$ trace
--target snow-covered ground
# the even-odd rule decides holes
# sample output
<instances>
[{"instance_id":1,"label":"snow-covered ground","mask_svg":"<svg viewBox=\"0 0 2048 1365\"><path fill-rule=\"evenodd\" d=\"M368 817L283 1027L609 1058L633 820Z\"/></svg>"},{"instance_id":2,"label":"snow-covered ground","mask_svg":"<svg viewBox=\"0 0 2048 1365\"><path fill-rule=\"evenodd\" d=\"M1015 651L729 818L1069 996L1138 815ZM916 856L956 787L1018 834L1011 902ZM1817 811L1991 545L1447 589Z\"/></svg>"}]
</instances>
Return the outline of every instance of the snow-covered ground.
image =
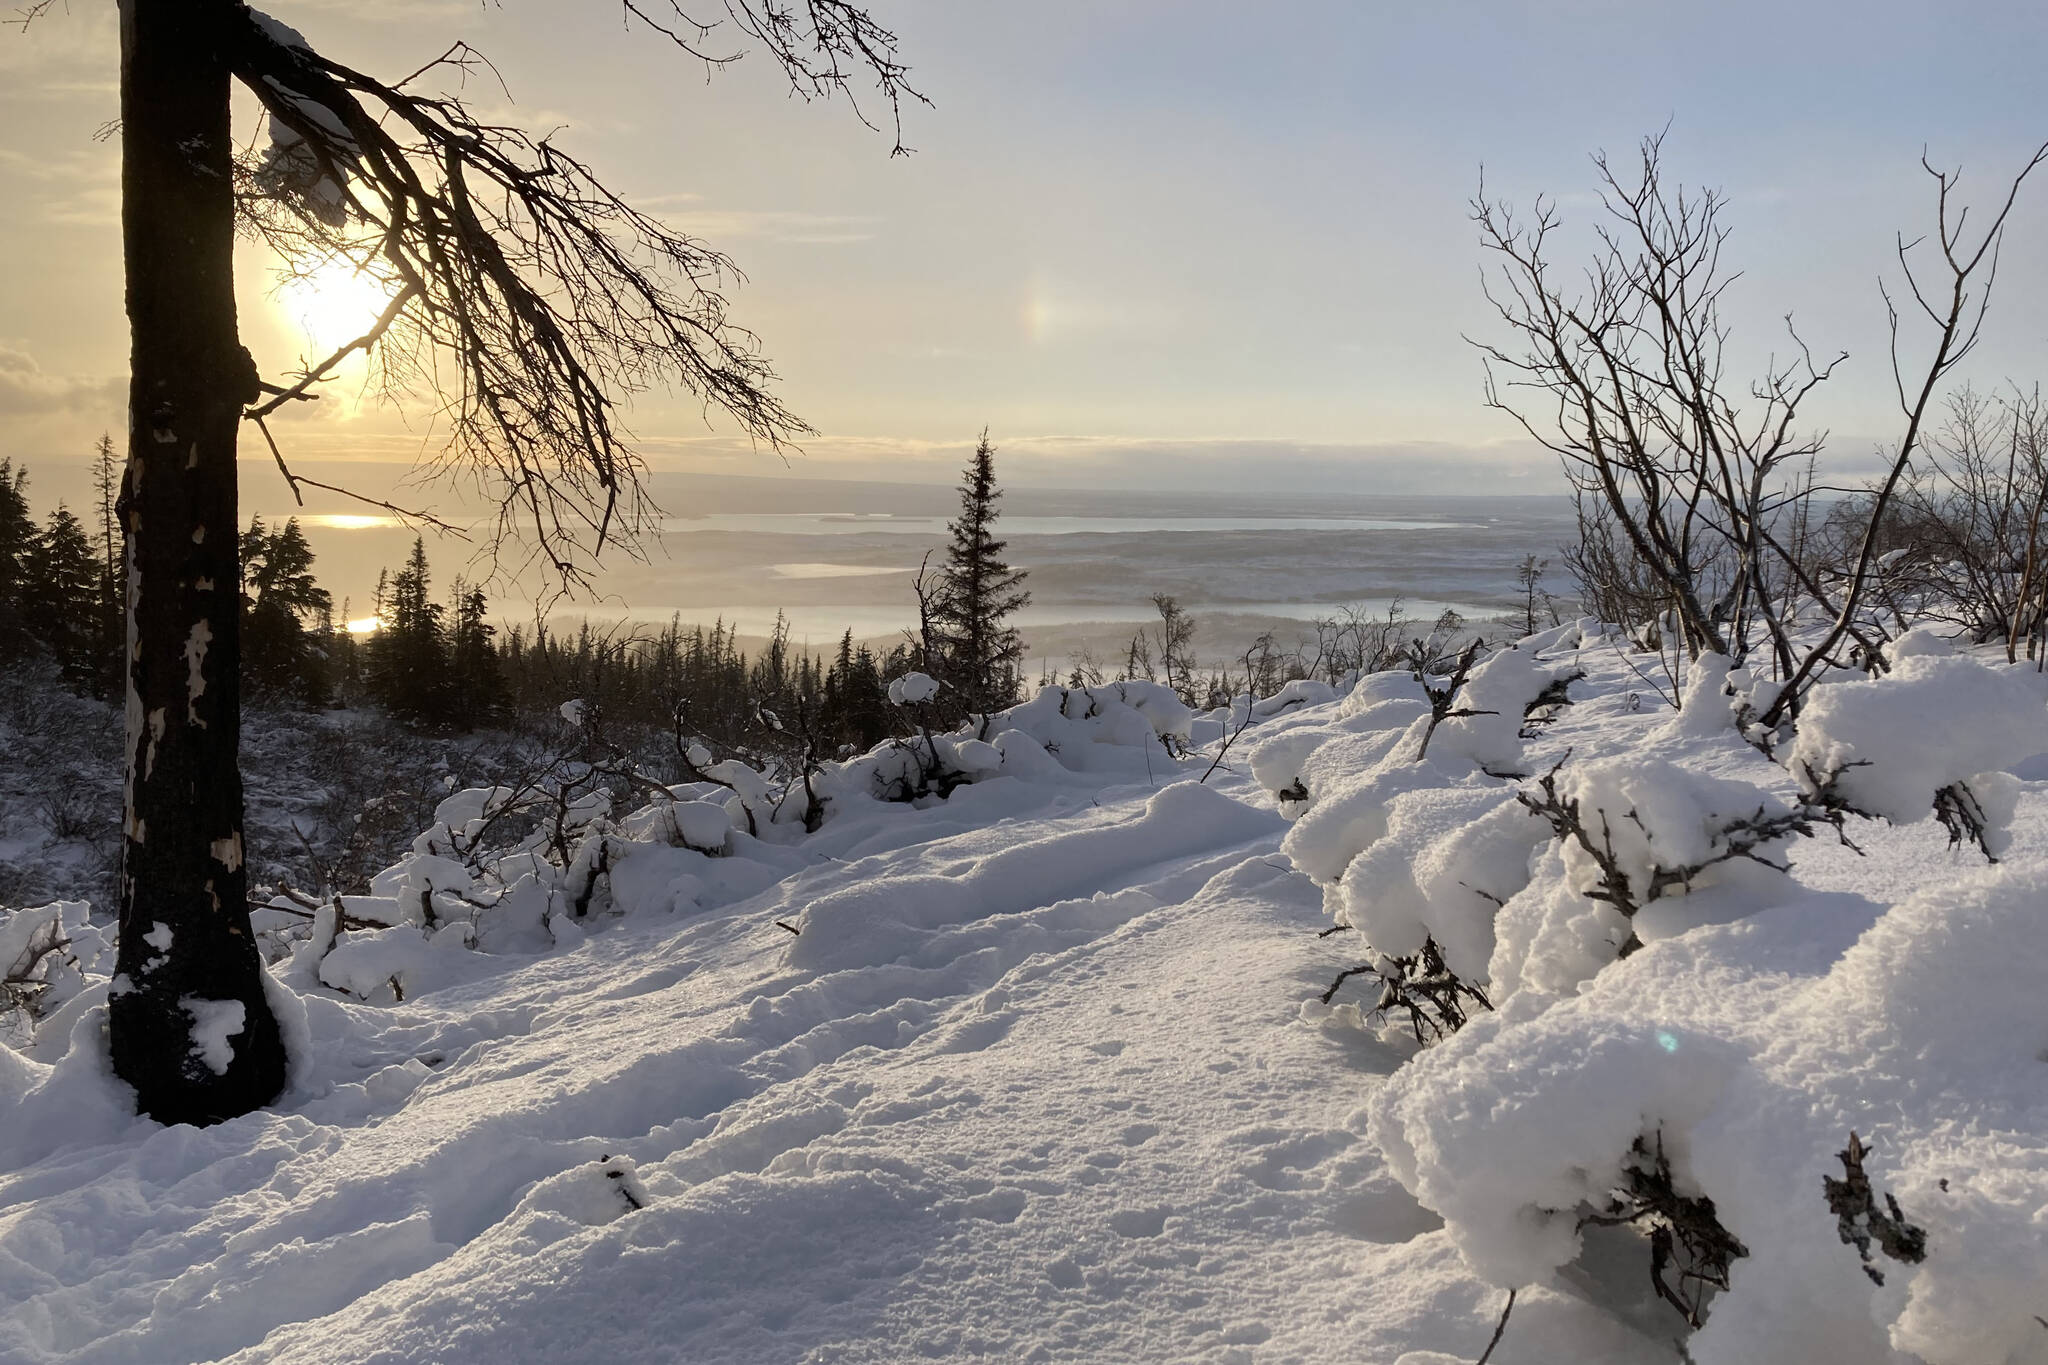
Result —
<instances>
[{"instance_id":1,"label":"snow-covered ground","mask_svg":"<svg viewBox=\"0 0 2048 1365\"><path fill-rule=\"evenodd\" d=\"M1738 818L1794 813L1802 782L1737 735L1748 680L1698 669L1682 716L1661 703L1610 638L1564 629L1479 668L1454 714L1431 734L1420 684L1377 674L1339 696L1310 684L1261 705L1220 769L1198 782L1237 715L1190 719L1151 689L1042 695L979 740L939 741L952 794L907 805L867 795L916 778L899 749L827 773L828 818L810 835L752 795L688 788L672 810L591 823L570 867L513 851L484 886L467 845L489 793L456 794L414 855L348 909L391 926L309 941L277 968L274 994L296 1049L292 1088L275 1108L205 1130L150 1125L104 1072L100 978L51 1019L28 1054L0 1054L0 1362L474 1362L1337 1361L1438 1365L1477 1360L1517 1291L1490 1365L1647 1362L1998 1365L2048 1358L2048 1010L2048 781L2048 713L2031 672L1988 680L1923 640L1779 755L1847 773L1864 808L1899 802L1900 827L1849 817L1850 851L1828 827L1758 842L1756 858L1716 860L1624 922L1596 896L1599 871L1513 798L1550 772L1641 895L1661 867L1710 863ZM1649 1239L1584 1221L1649 1166L1636 1141L1660 1142L1678 1198L1708 1198L1743 1253L1696 1333L1651 1292ZM1425 1050L1359 978L1318 999L1371 943L1396 956L1431 942L1498 1007ZM1919 1263L1872 1251L1875 1285L1823 1193L1854 1128L1872 1181L1926 1237ZM1921 789L1963 777L1983 801L2000 865L1914 815ZM1524 740L1519 709L1547 680L1584 670L1556 722ZM562 908L598 866L609 872L581 922ZM1977 688L1954 723L1928 697Z\"/></svg>"}]
</instances>

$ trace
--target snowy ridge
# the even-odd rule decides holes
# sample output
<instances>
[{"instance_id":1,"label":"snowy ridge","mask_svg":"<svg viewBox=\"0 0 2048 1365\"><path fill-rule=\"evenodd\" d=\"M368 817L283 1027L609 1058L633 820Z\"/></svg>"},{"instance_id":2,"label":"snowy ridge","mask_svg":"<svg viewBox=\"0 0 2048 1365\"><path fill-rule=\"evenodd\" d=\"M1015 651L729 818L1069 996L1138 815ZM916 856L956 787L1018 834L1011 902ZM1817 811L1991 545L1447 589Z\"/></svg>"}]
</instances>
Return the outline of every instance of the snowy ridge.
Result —
<instances>
[{"instance_id":1,"label":"snowy ridge","mask_svg":"<svg viewBox=\"0 0 2048 1365\"><path fill-rule=\"evenodd\" d=\"M1684 713L1661 707L1591 623L1540 635L1481 661L1446 714L1404 673L1192 715L1156 692L1052 689L972 735L878 751L820 775L832 802L816 832L759 792L696 786L614 820L597 803L576 812L574 857L557 866L524 835L472 857L495 793L453 793L413 853L278 967L273 994L294 1043L293 1087L276 1108L202 1131L145 1123L104 1071L103 978L87 963L26 1053L0 1052L0 1361L549 1361L1472 1361L1486 1345L1509 1287L1518 1298L1491 1365L1585 1362L1741 1361L1993 1365L2048 1359L2048 1100L2038 983L2048 975L2048 784L2022 779L2048 742L2039 676L1981 664L1908 636L1887 678L1824 685L1799 738L1771 759L1737 733L1757 683L1713 659L1694 668ZM1660 1142L1679 1195L1707 1199L1742 1251L1696 1332L1649 1292L1644 1237L1583 1221L1629 1181L1643 1139ZM1318 1003L1338 970L1429 945L1493 1005L1427 1049L1357 981ZM1853 1128L1869 1146L1868 1176L1926 1236L1925 1260L1862 1259L1822 1194ZM1959 781L1983 804L1999 865L1931 820L1936 793ZM1842 817L1863 855L1793 822L1826 796L1909 824ZM1544 776L1612 859L1591 859L1540 814ZM949 794L886 799L941 755ZM1248 721L1222 767L1199 783L1217 744Z\"/></svg>"}]
</instances>

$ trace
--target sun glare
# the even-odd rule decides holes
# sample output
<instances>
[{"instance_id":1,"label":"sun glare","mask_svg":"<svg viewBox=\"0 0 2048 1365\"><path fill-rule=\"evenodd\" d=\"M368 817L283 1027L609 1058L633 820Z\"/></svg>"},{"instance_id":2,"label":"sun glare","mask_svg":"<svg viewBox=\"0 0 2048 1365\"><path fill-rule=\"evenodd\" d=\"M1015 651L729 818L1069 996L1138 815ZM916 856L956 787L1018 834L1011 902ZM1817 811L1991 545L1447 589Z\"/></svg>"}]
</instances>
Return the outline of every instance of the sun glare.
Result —
<instances>
[{"instance_id":1,"label":"sun glare","mask_svg":"<svg viewBox=\"0 0 2048 1365\"><path fill-rule=\"evenodd\" d=\"M377 617L351 619L346 622L346 628L349 633L355 635L365 635L373 633L379 629L380 621Z\"/></svg>"},{"instance_id":2,"label":"sun glare","mask_svg":"<svg viewBox=\"0 0 2048 1365\"><path fill-rule=\"evenodd\" d=\"M287 317L303 331L314 350L329 353L364 333L388 305L393 292L374 275L358 270L347 260L335 260L315 267L305 275L288 280L279 291L278 302Z\"/></svg>"},{"instance_id":3,"label":"sun glare","mask_svg":"<svg viewBox=\"0 0 2048 1365\"><path fill-rule=\"evenodd\" d=\"M382 528L399 524L397 518L389 516L357 514L299 514L298 518L302 523L338 530L358 530Z\"/></svg>"}]
</instances>

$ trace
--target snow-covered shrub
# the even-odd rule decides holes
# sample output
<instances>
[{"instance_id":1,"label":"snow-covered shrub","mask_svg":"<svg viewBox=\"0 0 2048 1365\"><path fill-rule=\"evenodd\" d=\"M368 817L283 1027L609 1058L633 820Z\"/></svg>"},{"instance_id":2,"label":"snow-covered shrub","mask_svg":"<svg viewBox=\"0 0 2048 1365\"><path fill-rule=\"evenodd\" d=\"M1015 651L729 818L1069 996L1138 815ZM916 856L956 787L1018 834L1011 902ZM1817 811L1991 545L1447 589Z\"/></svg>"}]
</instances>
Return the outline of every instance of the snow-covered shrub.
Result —
<instances>
[{"instance_id":1,"label":"snow-covered shrub","mask_svg":"<svg viewBox=\"0 0 2048 1365\"><path fill-rule=\"evenodd\" d=\"M1549 836L1545 824L1498 784L1419 788L1394 795L1387 803L1387 832L1347 865L1337 884L1336 922L1359 932L1376 953L1391 958L1414 957L1433 939L1447 969L1469 982L1486 982L1494 944L1494 919L1501 906L1528 883L1530 853Z\"/></svg>"},{"instance_id":2,"label":"snow-covered shrub","mask_svg":"<svg viewBox=\"0 0 2048 1365\"><path fill-rule=\"evenodd\" d=\"M1321 884L1336 927L1360 931L1365 961L1338 978L1368 975L1381 987L1373 1015L1406 1014L1418 1041L1462 1027L1470 1006L1490 1007L1488 980L1496 914L1527 883L1530 854L1546 837L1545 825L1519 806L1507 782L1521 762L1525 717L1545 696L1556 698L1573 677L1541 662L1532 650L1504 649L1474 666L1477 650L1468 647L1447 679L1433 680L1370 675L1353 690L1369 700L1354 706L1348 697L1338 733L1304 756L1301 742L1280 738L1254 755L1254 771L1269 789L1291 770L1294 783L1276 791L1284 812L1301 814L1281 846L1298 868Z\"/></svg>"},{"instance_id":3,"label":"snow-covered shrub","mask_svg":"<svg viewBox=\"0 0 2048 1365\"><path fill-rule=\"evenodd\" d=\"M1650 946L1565 999L1513 998L1397 1071L1368 1101L1370 1132L1399 1182L1446 1221L1446 1231L1475 1271L1504 1288L1541 1282L1579 1258L1587 1233L1649 1176L1713 1221L1745 1254L1724 1258L1728 1297L1685 1344L1695 1365L1776 1365L1893 1359L1897 1350L1934 1365L2000 1365L2042 1359L2048 1263L2040 1233L2048 1198L2048 1092L2040 1083L2038 982L2048 970L2048 940L2037 931L2048 868L1990 869L1883 909L1858 896L1805 893L1747 919ZM1897 1201L1904 1221L1924 1234L1924 1260L1885 1256L1878 1287L1840 1213L1843 1140L1852 1130L1870 1136L1866 1179Z\"/></svg>"},{"instance_id":4,"label":"snow-covered shrub","mask_svg":"<svg viewBox=\"0 0 2048 1365\"><path fill-rule=\"evenodd\" d=\"M1194 714L1169 687L1153 682L1134 680L1084 687L1045 686L1030 700L995 717L991 728L1000 735L1008 731L1031 741L1071 772L1142 772L1163 758L1172 759L1188 751Z\"/></svg>"},{"instance_id":5,"label":"snow-covered shrub","mask_svg":"<svg viewBox=\"0 0 2048 1365\"><path fill-rule=\"evenodd\" d=\"M1250 771L1255 781L1276 800L1283 814L1293 817L1306 810L1311 797L1301 778L1303 766L1309 758L1338 732L1324 727L1304 727L1283 733L1263 741L1253 748L1249 757Z\"/></svg>"},{"instance_id":6,"label":"snow-covered shrub","mask_svg":"<svg viewBox=\"0 0 2048 1365\"><path fill-rule=\"evenodd\" d=\"M1557 680L1557 673L1523 650L1504 650L1474 668L1445 702L1433 707L1410 695L1352 709L1344 724L1349 733L1334 737L1300 762L1298 777L1309 807L1282 846L1302 871L1333 890L1352 860L1387 834L1390 801L1405 791L1478 784L1505 796L1499 775L1510 772L1522 762L1521 729L1525 708ZM1383 674L1361 679L1357 691L1381 691Z\"/></svg>"},{"instance_id":7,"label":"snow-covered shrub","mask_svg":"<svg viewBox=\"0 0 2048 1365\"><path fill-rule=\"evenodd\" d=\"M1531 986L1557 994L1571 990L1601 967L1649 942L1700 924L1732 919L1785 899L1792 889L1784 850L1791 839L1841 824L1841 814L1804 805L1789 806L1753 784L1709 776L1658 758L1627 755L1583 764L1563 763L1517 791L1515 800L1545 824L1557 841L1556 855L1523 895L1504 907L1492 976L1503 992Z\"/></svg>"},{"instance_id":8,"label":"snow-covered shrub","mask_svg":"<svg viewBox=\"0 0 2048 1365\"><path fill-rule=\"evenodd\" d=\"M1350 690L1343 697L1338 708L1338 719L1350 719L1383 703L1391 701L1420 702L1424 700L1424 690L1412 671L1405 669L1392 669L1366 674L1358 678Z\"/></svg>"},{"instance_id":9,"label":"snow-covered shrub","mask_svg":"<svg viewBox=\"0 0 2048 1365\"><path fill-rule=\"evenodd\" d=\"M935 735L924 733L905 739L892 739L841 766L828 786L830 790L852 789L882 801L915 802L930 798L943 799L958 787L997 773L1005 760L1002 747L967 735Z\"/></svg>"},{"instance_id":10,"label":"snow-covered shrub","mask_svg":"<svg viewBox=\"0 0 2048 1365\"><path fill-rule=\"evenodd\" d=\"M1892 643L1890 672L1867 680L1831 680L1811 689L1785 762L1811 799L1903 825L1937 816L1956 842L1968 838L1994 859L2006 850L2017 787L2005 768L2048 751L2048 713L2041 696L2016 670L1991 668L1953 652L1939 636L1922 628Z\"/></svg>"},{"instance_id":11,"label":"snow-covered shrub","mask_svg":"<svg viewBox=\"0 0 2048 1365\"><path fill-rule=\"evenodd\" d=\"M1571 680L1569 674L1542 664L1534 652L1513 648L1498 651L1467 673L1463 664L1444 687L1432 688L1432 724L1423 730L1417 749L1418 762L1431 748L1454 755L1477 768L1495 773L1515 768L1521 762L1523 721L1531 709L1544 703Z\"/></svg>"},{"instance_id":12,"label":"snow-covered shrub","mask_svg":"<svg viewBox=\"0 0 2048 1365\"><path fill-rule=\"evenodd\" d=\"M109 936L89 921L89 905L78 901L61 901L38 907L0 910L0 1031L21 1036L87 988L87 974L112 953Z\"/></svg>"},{"instance_id":13,"label":"snow-covered shrub","mask_svg":"<svg viewBox=\"0 0 2048 1365\"><path fill-rule=\"evenodd\" d=\"M694 850L710 857L726 856L731 850L734 827L730 812L722 804L702 799L679 799L653 803L619 821L621 832L633 839L656 841Z\"/></svg>"},{"instance_id":14,"label":"snow-covered shrub","mask_svg":"<svg viewBox=\"0 0 2048 1365\"><path fill-rule=\"evenodd\" d=\"M1032 699L950 735L923 729L910 738L887 741L870 752L829 768L824 783L830 793L913 803L944 797L960 786L1007 775L1038 779L1066 772L1164 775L1174 771L1188 750L1193 713L1168 687L1152 682L1126 681L1091 687L1045 686Z\"/></svg>"},{"instance_id":15,"label":"snow-covered shrub","mask_svg":"<svg viewBox=\"0 0 2048 1365\"><path fill-rule=\"evenodd\" d=\"M1250 765L1254 779L1275 798L1283 814L1295 819L1309 809L1320 795L1328 795L1357 772L1377 763L1394 747L1411 722L1430 711L1421 683L1408 671L1388 671L1359 677L1337 705L1335 719L1322 724L1304 723L1260 739L1250 751Z\"/></svg>"},{"instance_id":16,"label":"snow-covered shrub","mask_svg":"<svg viewBox=\"0 0 2048 1365\"><path fill-rule=\"evenodd\" d=\"M320 898L279 887L254 917L267 953L295 983L338 989L371 1001L398 1001L479 972L471 953L538 953L579 941L594 920L649 910L684 911L774 878L772 847L799 843L834 818L878 804L942 801L959 787L1001 777L1068 782L1070 770L1176 776L1191 714L1167 688L1126 682L1095 689L1048 688L1034 701L987 719L995 738L984 741L969 730L890 740L843 762L816 759L765 769L736 756L716 758L707 742L679 735L676 757L696 781L658 786L604 739L589 709L577 709L574 736L498 785L450 791L408 851L370 880L370 894ZM930 691L912 679L904 703L917 708ZM635 792L644 803L620 813L619 791Z\"/></svg>"},{"instance_id":17,"label":"snow-covered shrub","mask_svg":"<svg viewBox=\"0 0 2048 1365\"><path fill-rule=\"evenodd\" d=\"M925 704L936 698L941 687L937 680L921 672L912 672L889 682L888 697L892 704L900 706Z\"/></svg>"}]
</instances>

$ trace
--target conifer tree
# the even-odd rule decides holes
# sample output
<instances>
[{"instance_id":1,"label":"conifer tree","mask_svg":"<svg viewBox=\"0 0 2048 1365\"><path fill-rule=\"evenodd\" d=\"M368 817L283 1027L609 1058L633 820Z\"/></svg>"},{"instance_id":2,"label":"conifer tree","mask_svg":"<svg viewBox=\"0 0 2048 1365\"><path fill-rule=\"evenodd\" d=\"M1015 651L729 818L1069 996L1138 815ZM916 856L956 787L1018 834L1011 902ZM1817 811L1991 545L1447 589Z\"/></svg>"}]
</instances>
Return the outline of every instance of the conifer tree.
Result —
<instances>
[{"instance_id":1,"label":"conifer tree","mask_svg":"<svg viewBox=\"0 0 2048 1365\"><path fill-rule=\"evenodd\" d=\"M851 742L859 751L866 751L890 735L893 727L891 711L882 670L869 647L864 644L856 647L846 686Z\"/></svg>"},{"instance_id":2,"label":"conifer tree","mask_svg":"<svg viewBox=\"0 0 2048 1365\"><path fill-rule=\"evenodd\" d=\"M1023 648L1018 632L1006 620L1030 602L1030 593L1020 588L1027 572L1013 569L1001 558L1007 544L993 535L1001 493L995 478L992 447L984 428L960 483L961 514L949 524L950 542L933 620L943 649L945 677L967 712L986 714L1016 701Z\"/></svg>"},{"instance_id":3,"label":"conifer tree","mask_svg":"<svg viewBox=\"0 0 2048 1365\"><path fill-rule=\"evenodd\" d=\"M94 687L101 696L114 697L121 691L125 653L125 587L123 567L123 539L117 506L122 470L111 435L104 433L96 444L93 465L102 565L99 599L96 609L98 671Z\"/></svg>"},{"instance_id":4,"label":"conifer tree","mask_svg":"<svg viewBox=\"0 0 2048 1365\"><path fill-rule=\"evenodd\" d=\"M11 460L0 458L0 663L14 663L30 651L31 641L21 616L28 581L26 560L31 554L38 536L26 500L27 471L15 468Z\"/></svg>"},{"instance_id":5,"label":"conifer tree","mask_svg":"<svg viewBox=\"0 0 2048 1365\"><path fill-rule=\"evenodd\" d=\"M487 623L487 599L481 588L457 578L454 588L454 621L449 644L450 659L448 696L451 718L466 728L494 723L503 718L508 702L508 690L493 641L497 628Z\"/></svg>"},{"instance_id":6,"label":"conifer tree","mask_svg":"<svg viewBox=\"0 0 2048 1365\"><path fill-rule=\"evenodd\" d=\"M430 600L430 570L422 541L418 536L404 568L384 581L380 598L379 627L375 637L370 674L371 696L394 714L417 722L441 719L448 674L448 663L442 606Z\"/></svg>"},{"instance_id":7,"label":"conifer tree","mask_svg":"<svg viewBox=\"0 0 2048 1365\"><path fill-rule=\"evenodd\" d=\"M331 596L319 587L312 571L314 555L295 518L276 531L269 531L257 516L242 536L240 552L244 568L243 663L246 680L258 690L294 696L311 704L325 701L328 690L327 636L331 631Z\"/></svg>"},{"instance_id":8,"label":"conifer tree","mask_svg":"<svg viewBox=\"0 0 2048 1365\"><path fill-rule=\"evenodd\" d=\"M90 689L100 676L97 611L101 585L100 560L80 521L61 503L43 530L32 537L19 560L23 579L22 617L29 636L58 666L66 685L78 690Z\"/></svg>"}]
</instances>

